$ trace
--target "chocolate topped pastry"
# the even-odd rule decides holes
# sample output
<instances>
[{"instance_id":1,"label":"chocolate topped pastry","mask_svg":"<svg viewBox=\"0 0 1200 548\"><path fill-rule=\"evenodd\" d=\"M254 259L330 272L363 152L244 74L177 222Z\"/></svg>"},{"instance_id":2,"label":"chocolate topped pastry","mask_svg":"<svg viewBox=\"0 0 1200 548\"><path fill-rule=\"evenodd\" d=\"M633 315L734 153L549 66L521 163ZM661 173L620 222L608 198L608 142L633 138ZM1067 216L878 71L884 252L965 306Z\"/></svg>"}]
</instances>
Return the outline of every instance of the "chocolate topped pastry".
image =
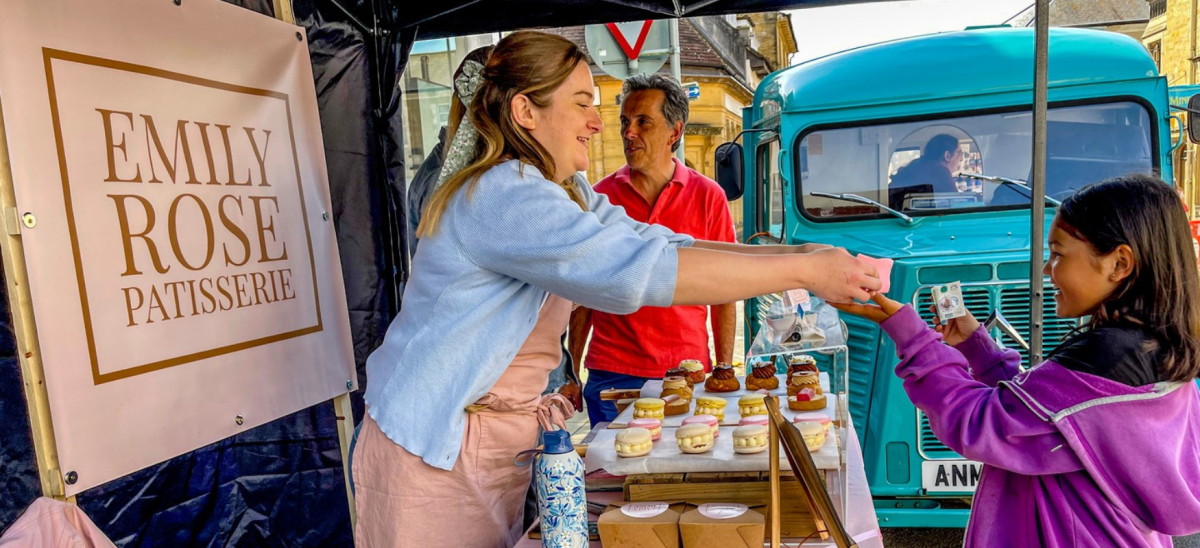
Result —
<instances>
[{"instance_id":1,"label":"chocolate topped pastry","mask_svg":"<svg viewBox=\"0 0 1200 548\"><path fill-rule=\"evenodd\" d=\"M738 390L741 386L731 365L727 364L719 364L714 367L711 375L705 385L705 389L710 392L732 392Z\"/></svg>"},{"instance_id":2,"label":"chocolate topped pastry","mask_svg":"<svg viewBox=\"0 0 1200 548\"><path fill-rule=\"evenodd\" d=\"M775 365L771 362L762 362L755 364L746 379L746 386L748 390L772 390L777 389L779 385L779 381L776 375Z\"/></svg>"},{"instance_id":3,"label":"chocolate topped pastry","mask_svg":"<svg viewBox=\"0 0 1200 548\"><path fill-rule=\"evenodd\" d=\"M798 372L803 372L807 371L815 374L819 372L816 361L812 356L806 355L799 355L789 358L788 363L788 378Z\"/></svg>"}]
</instances>

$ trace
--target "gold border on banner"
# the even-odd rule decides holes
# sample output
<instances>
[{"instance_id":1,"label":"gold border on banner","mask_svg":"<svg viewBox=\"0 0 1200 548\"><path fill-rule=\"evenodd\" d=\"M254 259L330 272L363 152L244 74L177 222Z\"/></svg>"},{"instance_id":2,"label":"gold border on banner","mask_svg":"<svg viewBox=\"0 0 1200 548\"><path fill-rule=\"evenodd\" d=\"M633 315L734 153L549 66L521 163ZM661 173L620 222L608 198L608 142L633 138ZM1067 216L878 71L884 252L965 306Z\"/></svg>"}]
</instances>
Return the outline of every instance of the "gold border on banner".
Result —
<instances>
[{"instance_id":1,"label":"gold border on banner","mask_svg":"<svg viewBox=\"0 0 1200 548\"><path fill-rule=\"evenodd\" d=\"M160 69L49 48L43 48L49 99L63 189L66 219L71 241L73 257L94 384L98 385L192 362L319 332L323 330L319 291L309 223L295 141L289 95L279 92L226 83ZM313 326L136 366L109 373L101 373L96 348L72 201L65 149L61 128L52 64L54 60L69 62L172 80L178 82L230 92L276 99L284 102L298 193L307 245L317 323Z\"/></svg>"}]
</instances>

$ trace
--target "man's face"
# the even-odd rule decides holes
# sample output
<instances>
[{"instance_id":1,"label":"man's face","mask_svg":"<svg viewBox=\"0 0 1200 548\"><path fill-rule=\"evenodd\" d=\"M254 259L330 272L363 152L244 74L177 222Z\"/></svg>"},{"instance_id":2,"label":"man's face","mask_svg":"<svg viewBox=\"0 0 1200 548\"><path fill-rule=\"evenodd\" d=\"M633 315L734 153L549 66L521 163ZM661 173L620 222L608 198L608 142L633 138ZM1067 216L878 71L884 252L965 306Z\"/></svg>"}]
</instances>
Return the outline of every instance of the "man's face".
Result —
<instances>
[{"instance_id":1,"label":"man's face","mask_svg":"<svg viewBox=\"0 0 1200 548\"><path fill-rule=\"evenodd\" d=\"M673 155L671 145L680 138L683 123L669 124L663 114L662 108L665 98L665 93L659 90L644 90L631 93L623 99L620 119L625 159L632 170L641 170L669 160Z\"/></svg>"}]
</instances>

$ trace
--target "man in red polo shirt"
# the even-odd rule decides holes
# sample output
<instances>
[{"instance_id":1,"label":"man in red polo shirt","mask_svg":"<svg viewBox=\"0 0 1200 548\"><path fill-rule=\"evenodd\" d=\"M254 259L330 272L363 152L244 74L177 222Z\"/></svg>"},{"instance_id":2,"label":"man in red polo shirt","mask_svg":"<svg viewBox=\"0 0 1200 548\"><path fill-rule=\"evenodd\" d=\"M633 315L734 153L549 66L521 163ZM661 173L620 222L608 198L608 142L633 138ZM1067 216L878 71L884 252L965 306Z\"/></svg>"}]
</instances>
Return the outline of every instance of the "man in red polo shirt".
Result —
<instances>
[{"instance_id":1,"label":"man in red polo shirt","mask_svg":"<svg viewBox=\"0 0 1200 548\"><path fill-rule=\"evenodd\" d=\"M681 142L689 108L686 93L678 83L664 75L637 75L624 81L620 119L626 166L594 185L596 192L606 195L613 204L624 207L629 217L642 222L658 224L701 240L735 243L734 227L725 195L719 185L673 157ZM736 322L736 305L647 307L627 316L616 315L580 308L572 316L569 348L573 356L580 357L590 328L592 336L585 362L590 375L583 393L592 425L616 418L615 404L598 400L600 391L611 388L640 388L647 378L662 378L666 370L678 365L683 359L697 359L710 369L712 360L708 340L707 323L710 317L717 361L727 363L732 361ZM567 386L565 393L579 388Z\"/></svg>"}]
</instances>

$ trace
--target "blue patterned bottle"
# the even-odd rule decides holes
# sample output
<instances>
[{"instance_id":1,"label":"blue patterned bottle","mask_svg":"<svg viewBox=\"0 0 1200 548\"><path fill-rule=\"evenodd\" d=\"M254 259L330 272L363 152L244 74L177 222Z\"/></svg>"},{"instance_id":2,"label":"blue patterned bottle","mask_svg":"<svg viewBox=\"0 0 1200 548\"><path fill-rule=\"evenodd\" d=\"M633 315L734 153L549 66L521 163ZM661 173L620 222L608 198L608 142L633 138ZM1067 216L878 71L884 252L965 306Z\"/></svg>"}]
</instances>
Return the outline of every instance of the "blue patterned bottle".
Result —
<instances>
[{"instance_id":1,"label":"blue patterned bottle","mask_svg":"<svg viewBox=\"0 0 1200 548\"><path fill-rule=\"evenodd\" d=\"M534 469L541 522L542 546L552 548L584 548L588 546L588 523L584 482L584 465L571 443L569 431L556 430L543 433L543 452L538 458Z\"/></svg>"}]
</instances>

